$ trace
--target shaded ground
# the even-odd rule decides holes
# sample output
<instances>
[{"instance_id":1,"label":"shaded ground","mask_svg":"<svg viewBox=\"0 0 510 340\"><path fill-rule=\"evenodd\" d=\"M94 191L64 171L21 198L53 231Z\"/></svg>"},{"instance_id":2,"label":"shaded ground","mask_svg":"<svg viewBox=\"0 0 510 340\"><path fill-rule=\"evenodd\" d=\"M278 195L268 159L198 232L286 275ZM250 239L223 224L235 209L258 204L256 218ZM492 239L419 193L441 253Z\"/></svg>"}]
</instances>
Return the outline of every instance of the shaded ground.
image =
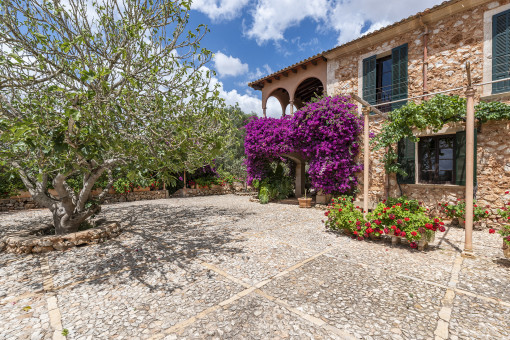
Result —
<instances>
[{"instance_id":1,"label":"shaded ground","mask_svg":"<svg viewBox=\"0 0 510 340\"><path fill-rule=\"evenodd\" d=\"M404 246L393 247L388 243L357 242L346 237L325 231L321 222L323 211L282 204L261 205L249 202L247 197L228 195L125 203L106 206L100 217L121 221L126 228L120 237L105 243L37 256L17 256L0 252L0 339L42 339L59 338L63 329L68 329L68 339L185 339L208 338L231 339L337 339L352 338L377 339L510 339L510 262L502 258L500 239L485 232L474 232L476 260L460 258L464 230L452 228L427 252L419 252ZM49 214L42 210L0 215L0 233L49 220Z\"/></svg>"}]
</instances>

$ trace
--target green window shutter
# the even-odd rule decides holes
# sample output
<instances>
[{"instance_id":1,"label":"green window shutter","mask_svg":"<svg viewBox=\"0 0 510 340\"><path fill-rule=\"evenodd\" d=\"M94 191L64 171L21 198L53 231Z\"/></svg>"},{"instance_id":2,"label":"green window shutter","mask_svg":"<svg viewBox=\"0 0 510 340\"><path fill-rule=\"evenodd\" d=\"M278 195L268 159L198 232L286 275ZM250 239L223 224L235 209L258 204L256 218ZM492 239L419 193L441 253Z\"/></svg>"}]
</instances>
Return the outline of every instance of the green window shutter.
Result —
<instances>
[{"instance_id":1,"label":"green window shutter","mask_svg":"<svg viewBox=\"0 0 510 340\"><path fill-rule=\"evenodd\" d=\"M398 142L398 162L401 166L401 169L406 172L407 176L403 176L397 173L397 182L400 184L415 184L415 143L408 139L409 138L405 138Z\"/></svg>"},{"instance_id":2,"label":"green window shutter","mask_svg":"<svg viewBox=\"0 0 510 340\"><path fill-rule=\"evenodd\" d=\"M466 131L460 131L456 133L455 161L455 184L460 185L466 185ZM474 186L477 182L477 131L475 128L474 133Z\"/></svg>"},{"instance_id":3,"label":"green window shutter","mask_svg":"<svg viewBox=\"0 0 510 340\"><path fill-rule=\"evenodd\" d=\"M492 48L492 80L504 79L510 77L509 68L510 70L510 10L493 16ZM510 81L505 81L501 82L495 83L492 86L492 93L500 93L510 91Z\"/></svg>"},{"instance_id":4,"label":"green window shutter","mask_svg":"<svg viewBox=\"0 0 510 340\"><path fill-rule=\"evenodd\" d=\"M393 49L392 52L392 101L408 98L408 44L404 44ZM391 109L393 110L405 105L407 101L401 101L403 102L393 103Z\"/></svg>"},{"instance_id":5,"label":"green window shutter","mask_svg":"<svg viewBox=\"0 0 510 340\"><path fill-rule=\"evenodd\" d=\"M362 63L363 65L363 86L362 90L363 94L363 99L372 105L376 104L376 56L374 56L364 59Z\"/></svg>"}]
</instances>

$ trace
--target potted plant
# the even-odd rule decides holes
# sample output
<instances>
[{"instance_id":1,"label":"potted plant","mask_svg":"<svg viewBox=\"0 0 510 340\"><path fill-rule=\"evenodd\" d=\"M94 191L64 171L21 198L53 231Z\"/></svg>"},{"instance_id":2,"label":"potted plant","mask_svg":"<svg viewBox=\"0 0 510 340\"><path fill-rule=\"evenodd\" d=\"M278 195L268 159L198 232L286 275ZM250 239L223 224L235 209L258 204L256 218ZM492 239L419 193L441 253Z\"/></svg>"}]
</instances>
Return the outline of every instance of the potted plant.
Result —
<instances>
[{"instance_id":1,"label":"potted plant","mask_svg":"<svg viewBox=\"0 0 510 340\"><path fill-rule=\"evenodd\" d=\"M444 212L447 217L451 219L457 218L460 226L464 228L465 226L465 215L466 205L465 201L458 199L458 203L456 204L440 203L441 211ZM490 206L487 206L484 208L478 206L475 200L473 203L473 222L477 222L483 219L488 217L490 214L489 210Z\"/></svg>"},{"instance_id":2,"label":"potted plant","mask_svg":"<svg viewBox=\"0 0 510 340\"><path fill-rule=\"evenodd\" d=\"M502 249L503 249L503 253L506 258L510 258L510 225L505 225L497 232L502 236L503 240L503 244ZM510 203L506 198L503 208L498 210L497 212L500 217L504 219L504 223L510 223ZM496 233L496 230L491 228L488 232L492 234ZM506 190L505 194L509 194L510 192Z\"/></svg>"},{"instance_id":3,"label":"potted plant","mask_svg":"<svg viewBox=\"0 0 510 340\"><path fill-rule=\"evenodd\" d=\"M312 204L312 199L311 197L307 197L307 189L305 189L304 193L304 197L298 198L299 206L301 208L311 208Z\"/></svg>"}]
</instances>

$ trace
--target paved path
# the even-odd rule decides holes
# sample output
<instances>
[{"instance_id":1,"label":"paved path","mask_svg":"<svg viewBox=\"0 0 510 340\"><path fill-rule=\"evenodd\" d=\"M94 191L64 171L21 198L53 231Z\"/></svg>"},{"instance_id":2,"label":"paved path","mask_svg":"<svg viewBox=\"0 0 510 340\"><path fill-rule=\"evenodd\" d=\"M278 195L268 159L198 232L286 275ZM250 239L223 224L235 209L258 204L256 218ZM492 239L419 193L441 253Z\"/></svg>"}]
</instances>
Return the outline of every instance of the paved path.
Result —
<instances>
[{"instance_id":1,"label":"paved path","mask_svg":"<svg viewBox=\"0 0 510 340\"><path fill-rule=\"evenodd\" d=\"M510 339L510 263L503 259L499 237L475 231L475 250L478 256L475 260L461 258L463 230L450 228L430 251L419 252L404 246L392 248L389 243L358 242L323 230L322 211L275 204L263 205L249 202L248 198L229 195L182 199L171 199L117 204L105 207L101 215L111 220L118 220L127 226L121 236L105 243L37 256L16 256L0 252L0 339L60 339L63 328L68 330L68 339L349 339ZM0 232L50 218L44 210L0 215Z\"/></svg>"}]
</instances>

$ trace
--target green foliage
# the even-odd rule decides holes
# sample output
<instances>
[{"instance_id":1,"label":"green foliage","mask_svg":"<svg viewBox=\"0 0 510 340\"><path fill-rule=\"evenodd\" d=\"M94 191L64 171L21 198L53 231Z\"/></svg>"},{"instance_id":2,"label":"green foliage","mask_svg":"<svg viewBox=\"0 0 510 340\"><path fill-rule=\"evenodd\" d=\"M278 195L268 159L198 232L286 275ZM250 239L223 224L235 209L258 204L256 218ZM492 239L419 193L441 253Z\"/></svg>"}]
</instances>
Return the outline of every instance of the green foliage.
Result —
<instances>
[{"instance_id":1,"label":"green foliage","mask_svg":"<svg viewBox=\"0 0 510 340\"><path fill-rule=\"evenodd\" d=\"M430 239L437 230L444 231L443 222L436 217L430 217L426 208L422 207L418 201L414 200L410 200L405 197L395 198L391 198L378 204L376 208L364 217L361 207L354 207L353 198L349 196L342 196L332 200L325 214L328 219L324 222L328 228L338 230L343 230L360 240L370 237L380 237L385 234L389 234L407 238L411 243L411 247L415 248L417 246L416 242L423 238Z\"/></svg>"},{"instance_id":2,"label":"green foliage","mask_svg":"<svg viewBox=\"0 0 510 340\"><path fill-rule=\"evenodd\" d=\"M146 183L152 174L158 173L158 179L170 183L176 183L175 174L193 170L210 163L221 153L223 145L231 140L232 125L230 120L235 114L225 115L217 87L211 85L212 72L205 67L213 55L200 44L208 29L203 24L189 31L189 0L170 1L88 2L70 0L64 5L51 1L26 0L22 6L13 2L0 0L0 40L3 47L0 51L0 74L10 76L2 79L0 89L0 165L19 171L26 187L47 189L53 179L68 180L75 193L79 192L88 197L83 185L86 178L93 182L103 173L120 168L114 174L117 188L127 190L128 183ZM37 196L44 206L53 206L53 199L44 192ZM80 201L79 207L71 207L65 211L87 216ZM106 177L100 177L102 188Z\"/></svg>"},{"instance_id":3,"label":"green foliage","mask_svg":"<svg viewBox=\"0 0 510 340\"><path fill-rule=\"evenodd\" d=\"M293 192L293 181L290 176L290 169L288 165L282 162L276 162L271 164L272 171L270 172L268 177L264 178L262 181L256 180L252 182L253 187L259 191L258 197L260 201L260 203L265 204L272 200L281 200L289 197Z\"/></svg>"},{"instance_id":4,"label":"green foliage","mask_svg":"<svg viewBox=\"0 0 510 340\"><path fill-rule=\"evenodd\" d=\"M246 179L246 172L244 142L246 131L244 127L250 119L256 116L256 114L246 114L237 106L230 106L224 110L225 115L227 116L232 125L231 133L226 140L223 148L220 154L215 160L217 170L220 176L227 178L234 177L243 183Z\"/></svg>"},{"instance_id":5,"label":"green foliage","mask_svg":"<svg viewBox=\"0 0 510 340\"><path fill-rule=\"evenodd\" d=\"M25 189L25 187L19 176L16 172L12 170L8 170L7 168L0 167L0 198L6 198L17 195L21 191Z\"/></svg>"},{"instance_id":6,"label":"green foliage","mask_svg":"<svg viewBox=\"0 0 510 340\"><path fill-rule=\"evenodd\" d=\"M356 222L364 220L362 211L354 206L353 201L353 197L347 196L341 196L334 199L329 210L328 219L325 223L327 227L333 230L346 230L352 233L356 230Z\"/></svg>"},{"instance_id":7,"label":"green foliage","mask_svg":"<svg viewBox=\"0 0 510 340\"><path fill-rule=\"evenodd\" d=\"M402 170L398 160L397 154L394 148L399 141L407 137L414 142L420 140L413 135L413 130L422 130L429 129L433 132L438 132L446 123L457 122L465 120L466 110L466 99L458 96L449 96L440 94L418 104L412 101L398 109L389 112L389 119L385 121L381 131L371 142L376 144L375 150L388 147L388 151L383 159L387 173L397 173L406 177L407 174ZM478 120L483 123L492 120L510 119L510 106L506 104L498 102L480 102L475 108L475 115Z\"/></svg>"},{"instance_id":8,"label":"green foliage","mask_svg":"<svg viewBox=\"0 0 510 340\"><path fill-rule=\"evenodd\" d=\"M208 176L207 177L203 177L197 178L195 180L196 184L202 187L206 187L210 188L211 186L215 184L219 184L219 180L218 177Z\"/></svg>"},{"instance_id":9,"label":"green foliage","mask_svg":"<svg viewBox=\"0 0 510 340\"><path fill-rule=\"evenodd\" d=\"M445 214L449 218L459 218L464 219L466 214L466 202L459 199L456 204L438 203L440 207L440 211ZM490 206L482 207L478 206L476 199L473 203L473 213L474 211L473 219L474 223L486 218L490 215Z\"/></svg>"},{"instance_id":10,"label":"green foliage","mask_svg":"<svg viewBox=\"0 0 510 340\"><path fill-rule=\"evenodd\" d=\"M63 336L67 336L69 333L68 329L63 329L61 333Z\"/></svg>"}]
</instances>

